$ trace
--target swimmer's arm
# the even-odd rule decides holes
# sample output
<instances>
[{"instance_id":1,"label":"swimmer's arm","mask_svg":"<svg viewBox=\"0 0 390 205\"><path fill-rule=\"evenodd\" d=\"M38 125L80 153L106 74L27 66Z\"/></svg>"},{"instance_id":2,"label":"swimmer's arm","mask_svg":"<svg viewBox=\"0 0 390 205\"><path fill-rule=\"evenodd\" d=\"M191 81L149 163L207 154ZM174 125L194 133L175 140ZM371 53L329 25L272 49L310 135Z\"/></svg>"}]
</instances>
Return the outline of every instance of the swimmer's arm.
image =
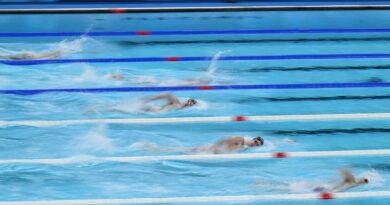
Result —
<instances>
[{"instance_id":1,"label":"swimmer's arm","mask_svg":"<svg viewBox=\"0 0 390 205\"><path fill-rule=\"evenodd\" d=\"M344 180L344 182L349 183L356 183L356 180L352 173L348 170L346 169L342 169L341 168L340 173Z\"/></svg>"},{"instance_id":2,"label":"swimmer's arm","mask_svg":"<svg viewBox=\"0 0 390 205\"><path fill-rule=\"evenodd\" d=\"M127 111L116 108L113 108L109 110L112 112L116 112L126 114L130 113L128 112Z\"/></svg>"},{"instance_id":3,"label":"swimmer's arm","mask_svg":"<svg viewBox=\"0 0 390 205\"><path fill-rule=\"evenodd\" d=\"M184 85L197 85L205 83L206 82L201 79L195 78L191 79L187 79L182 81Z\"/></svg>"},{"instance_id":4,"label":"swimmer's arm","mask_svg":"<svg viewBox=\"0 0 390 205\"><path fill-rule=\"evenodd\" d=\"M180 102L177 97L174 96L168 93L164 93L154 96L151 97L145 100L149 102L150 101L162 99L166 99L169 103L167 104L180 104Z\"/></svg>"},{"instance_id":5,"label":"swimmer's arm","mask_svg":"<svg viewBox=\"0 0 390 205\"><path fill-rule=\"evenodd\" d=\"M345 169L341 169L340 172L343 178L343 182L342 182L334 187L332 189L333 192L336 192L344 190L352 187L356 185L356 180L355 178L349 170Z\"/></svg>"},{"instance_id":6,"label":"swimmer's arm","mask_svg":"<svg viewBox=\"0 0 390 205\"><path fill-rule=\"evenodd\" d=\"M35 54L34 58L36 59L45 58L55 58L59 57L63 55L63 52L59 51L48 51L50 52L46 52Z\"/></svg>"},{"instance_id":7,"label":"swimmer's arm","mask_svg":"<svg viewBox=\"0 0 390 205\"><path fill-rule=\"evenodd\" d=\"M244 138L237 136L238 137L233 137L226 139L221 140L217 142L217 143L213 145L214 149L219 149L223 147L224 147L224 150L230 152L235 150L240 147L241 147L242 144L244 144Z\"/></svg>"},{"instance_id":8,"label":"swimmer's arm","mask_svg":"<svg viewBox=\"0 0 390 205\"><path fill-rule=\"evenodd\" d=\"M333 192L336 192L344 190L349 187L349 184L345 182L343 182L339 184L334 187L329 191Z\"/></svg>"},{"instance_id":9,"label":"swimmer's arm","mask_svg":"<svg viewBox=\"0 0 390 205\"><path fill-rule=\"evenodd\" d=\"M242 137L236 137L234 138L230 141L229 146L225 149L229 152L235 151L236 150L240 148L244 145L245 141Z\"/></svg>"}]
</instances>

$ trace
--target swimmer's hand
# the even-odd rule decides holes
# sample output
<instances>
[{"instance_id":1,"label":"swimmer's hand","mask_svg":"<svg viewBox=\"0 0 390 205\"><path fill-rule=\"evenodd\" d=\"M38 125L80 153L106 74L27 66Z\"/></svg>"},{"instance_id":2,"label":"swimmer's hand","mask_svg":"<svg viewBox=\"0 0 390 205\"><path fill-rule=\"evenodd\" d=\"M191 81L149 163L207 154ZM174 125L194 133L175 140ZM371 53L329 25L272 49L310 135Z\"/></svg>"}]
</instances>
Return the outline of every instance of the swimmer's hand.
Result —
<instances>
[{"instance_id":1,"label":"swimmer's hand","mask_svg":"<svg viewBox=\"0 0 390 205\"><path fill-rule=\"evenodd\" d=\"M256 181L255 185L258 186L266 185L267 183L261 180L256 180Z\"/></svg>"},{"instance_id":2,"label":"swimmer's hand","mask_svg":"<svg viewBox=\"0 0 390 205\"><path fill-rule=\"evenodd\" d=\"M297 143L297 141L293 139L286 138L285 140L284 138L284 142L288 144L293 144Z\"/></svg>"}]
</instances>

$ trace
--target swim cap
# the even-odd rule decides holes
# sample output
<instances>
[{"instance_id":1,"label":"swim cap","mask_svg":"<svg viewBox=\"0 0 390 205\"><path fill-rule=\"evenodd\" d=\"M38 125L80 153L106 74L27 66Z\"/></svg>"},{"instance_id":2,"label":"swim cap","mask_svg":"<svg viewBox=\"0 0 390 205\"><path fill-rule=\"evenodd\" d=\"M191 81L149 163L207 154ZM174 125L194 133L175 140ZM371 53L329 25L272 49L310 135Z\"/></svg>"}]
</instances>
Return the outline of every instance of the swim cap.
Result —
<instances>
[{"instance_id":1,"label":"swim cap","mask_svg":"<svg viewBox=\"0 0 390 205\"><path fill-rule=\"evenodd\" d=\"M196 105L197 103L197 101L196 100L191 98L192 99L190 99L186 102L190 102L192 105Z\"/></svg>"},{"instance_id":2,"label":"swim cap","mask_svg":"<svg viewBox=\"0 0 390 205\"><path fill-rule=\"evenodd\" d=\"M265 144L264 143L263 137L262 139L260 136L258 136L252 139L255 141L258 141L259 142L258 146L261 145Z\"/></svg>"}]
</instances>

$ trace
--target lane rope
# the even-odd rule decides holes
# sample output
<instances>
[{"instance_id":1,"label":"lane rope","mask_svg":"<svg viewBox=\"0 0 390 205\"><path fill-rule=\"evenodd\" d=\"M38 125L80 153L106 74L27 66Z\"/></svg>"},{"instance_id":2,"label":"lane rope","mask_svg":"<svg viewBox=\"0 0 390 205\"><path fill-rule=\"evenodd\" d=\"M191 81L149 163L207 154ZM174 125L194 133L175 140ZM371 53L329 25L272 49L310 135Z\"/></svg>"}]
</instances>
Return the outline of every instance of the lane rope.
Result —
<instances>
[{"instance_id":1,"label":"lane rope","mask_svg":"<svg viewBox=\"0 0 390 205\"><path fill-rule=\"evenodd\" d=\"M116 14L121 15L125 13L145 13L168 12L200 12L221 11L225 12L242 11L292 11L315 10L327 11L332 10L386 10L390 9L390 5L382 4L354 5L345 4L343 5L277 5L279 6L268 5L258 6L260 5L230 6L209 6L201 7L203 6L167 7L148 7L116 8L51 8L29 9L28 8L22 9L0 9L0 14L76 14L87 13L91 14L102 13L112 13Z\"/></svg>"},{"instance_id":2,"label":"lane rope","mask_svg":"<svg viewBox=\"0 0 390 205\"><path fill-rule=\"evenodd\" d=\"M56 200L34 201L18 201L0 202L0 205L89 205L93 204L97 205L108 204L153 204L176 203L195 203L218 202L251 201L263 201L292 200L310 200L317 199L321 200L338 199L368 198L379 197L386 197L386 198L390 196L390 191L368 191L364 192L353 192L331 193L322 193L318 194L314 193L304 194L280 194L258 195L250 195L228 196L207 196L185 197L154 198L139 198L117 199L94 199L72 200Z\"/></svg>"},{"instance_id":3,"label":"lane rope","mask_svg":"<svg viewBox=\"0 0 390 205\"><path fill-rule=\"evenodd\" d=\"M292 89L322 89L329 88L327 89L336 88L386 88L390 87L390 82L370 82L368 83L313 83L291 84L262 84L240 85L212 85L190 86L164 86L142 87L123 87L89 88L63 88L41 89L18 89L0 90L0 94L28 95L33 95L47 93L60 93L64 92L71 93L92 93L115 92L154 92L177 91L195 91L218 90L249 90Z\"/></svg>"},{"instance_id":4,"label":"lane rope","mask_svg":"<svg viewBox=\"0 0 390 205\"><path fill-rule=\"evenodd\" d=\"M106 162L132 163L143 162L149 162L169 160L189 161L193 160L198 161L223 160L239 160L260 159L283 158L299 157L304 158L340 157L372 156L386 156L390 155L390 149L376 149L374 150L358 150L336 151L319 151L297 152L285 152L263 153L252 153L230 154L206 154L184 155L175 155L153 156L116 157L105 157L83 156L70 157L66 158L46 159L4 159L0 160L0 164L48 164L53 165L74 164L93 161Z\"/></svg>"},{"instance_id":5,"label":"lane rope","mask_svg":"<svg viewBox=\"0 0 390 205\"><path fill-rule=\"evenodd\" d=\"M338 29L333 29L262 29L240 30L188 30L166 31L153 31L149 30L127 31L120 31L98 32L0 32L0 37L12 38L16 38L23 37L21 38L32 37L67 37L90 36L152 36L150 35L157 36L182 35L219 35L223 34L226 35L249 34L247 35L256 34L307 34L330 33L390 33L390 28L354 28Z\"/></svg>"},{"instance_id":6,"label":"lane rope","mask_svg":"<svg viewBox=\"0 0 390 205\"><path fill-rule=\"evenodd\" d=\"M227 116L205 117L182 117L160 118L138 118L116 119L91 119L69 120L55 120L51 121L39 120L30 120L12 121L0 120L0 127L9 126L32 126L39 127L62 126L68 125L91 124L140 124L179 123L200 123L223 122L229 122L236 121L240 122L245 121L278 121L315 120L347 120L354 119L358 120L369 119L386 119L390 118L390 113L354 113L352 114L325 114L291 115L279 115L257 116Z\"/></svg>"},{"instance_id":7,"label":"lane rope","mask_svg":"<svg viewBox=\"0 0 390 205\"><path fill-rule=\"evenodd\" d=\"M171 56L169 57L145 57L123 58L105 58L83 59L52 59L30 60L0 60L0 63L10 65L28 65L51 64L79 63L136 63L145 62L183 62L204 61L208 61L212 60L212 57L206 56L181 57L177 56ZM390 58L390 53L353 53L351 54L295 54L285 55L247 56L223 56L218 59L221 61L239 61L262 60L304 60L337 59L378 59L382 58L386 59Z\"/></svg>"}]
</instances>

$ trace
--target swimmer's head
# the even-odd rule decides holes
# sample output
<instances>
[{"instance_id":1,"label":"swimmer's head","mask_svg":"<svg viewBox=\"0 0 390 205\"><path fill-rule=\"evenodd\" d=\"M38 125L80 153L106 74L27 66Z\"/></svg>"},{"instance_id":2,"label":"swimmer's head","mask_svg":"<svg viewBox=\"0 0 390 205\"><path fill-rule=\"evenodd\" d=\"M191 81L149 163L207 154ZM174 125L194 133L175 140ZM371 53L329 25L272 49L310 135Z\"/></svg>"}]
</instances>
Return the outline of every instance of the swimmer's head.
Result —
<instances>
[{"instance_id":1,"label":"swimmer's head","mask_svg":"<svg viewBox=\"0 0 390 205\"><path fill-rule=\"evenodd\" d=\"M119 80L124 80L124 78L123 74L119 73L112 73L111 76L111 78Z\"/></svg>"},{"instance_id":2,"label":"swimmer's head","mask_svg":"<svg viewBox=\"0 0 390 205\"><path fill-rule=\"evenodd\" d=\"M259 137L261 136L256 136L258 137L253 138L254 143L255 141L256 146L260 146L264 144L264 142L263 138Z\"/></svg>"},{"instance_id":3,"label":"swimmer's head","mask_svg":"<svg viewBox=\"0 0 390 205\"><path fill-rule=\"evenodd\" d=\"M264 142L263 138L262 138L259 136L258 136L254 138L249 142L245 144L250 147L261 146L265 143Z\"/></svg>"},{"instance_id":4,"label":"swimmer's head","mask_svg":"<svg viewBox=\"0 0 390 205\"><path fill-rule=\"evenodd\" d=\"M194 99L189 99L186 101L185 102L183 106L184 107L189 107L193 106L197 104L197 101Z\"/></svg>"},{"instance_id":5,"label":"swimmer's head","mask_svg":"<svg viewBox=\"0 0 390 205\"><path fill-rule=\"evenodd\" d=\"M365 184L369 183L369 180L367 178L363 178L359 180L358 183L361 184Z\"/></svg>"}]
</instances>

